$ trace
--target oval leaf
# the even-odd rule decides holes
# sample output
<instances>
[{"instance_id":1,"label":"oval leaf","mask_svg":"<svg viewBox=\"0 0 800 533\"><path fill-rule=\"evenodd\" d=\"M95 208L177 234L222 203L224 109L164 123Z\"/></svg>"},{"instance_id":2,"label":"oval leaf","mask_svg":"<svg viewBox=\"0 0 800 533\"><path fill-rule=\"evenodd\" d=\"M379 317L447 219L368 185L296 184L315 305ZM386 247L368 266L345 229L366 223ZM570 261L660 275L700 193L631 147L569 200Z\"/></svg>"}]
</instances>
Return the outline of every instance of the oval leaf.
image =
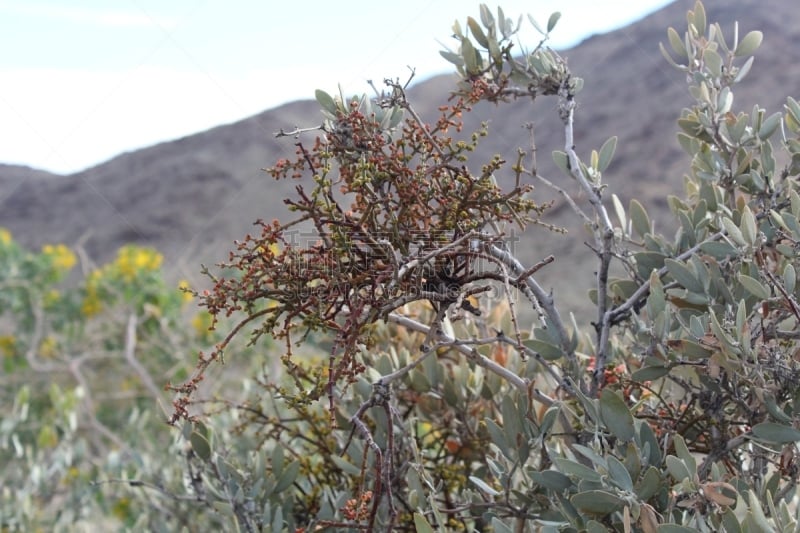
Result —
<instances>
[{"instance_id":1,"label":"oval leaf","mask_svg":"<svg viewBox=\"0 0 800 533\"><path fill-rule=\"evenodd\" d=\"M689 267L678 261L667 258L665 261L665 265L670 275L685 288L689 291L702 294L704 290L702 283L697 279Z\"/></svg>"},{"instance_id":2,"label":"oval leaf","mask_svg":"<svg viewBox=\"0 0 800 533\"><path fill-rule=\"evenodd\" d=\"M530 349L542 356L545 360L552 361L559 359L562 355L562 350L558 347L549 343L535 339L523 340L523 344Z\"/></svg>"},{"instance_id":3,"label":"oval leaf","mask_svg":"<svg viewBox=\"0 0 800 533\"><path fill-rule=\"evenodd\" d=\"M589 490L574 495L569 499L573 505L581 511L595 514L606 515L614 511L625 502L623 499L611 493L601 490Z\"/></svg>"},{"instance_id":4,"label":"oval leaf","mask_svg":"<svg viewBox=\"0 0 800 533\"><path fill-rule=\"evenodd\" d=\"M330 113L335 116L337 113L337 107L335 102L333 98L326 92L322 90L318 89L315 92L315 98L322 108Z\"/></svg>"},{"instance_id":5,"label":"oval leaf","mask_svg":"<svg viewBox=\"0 0 800 533\"><path fill-rule=\"evenodd\" d=\"M617 136L611 136L602 146L599 152L598 165L597 169L601 172L605 171L612 159L616 148L617 140Z\"/></svg>"},{"instance_id":6,"label":"oval leaf","mask_svg":"<svg viewBox=\"0 0 800 533\"><path fill-rule=\"evenodd\" d=\"M548 20L547 27L547 31L548 33L552 31L555 27L559 20L561 16L561 12L555 12L550 15L550 16Z\"/></svg>"},{"instance_id":7,"label":"oval leaf","mask_svg":"<svg viewBox=\"0 0 800 533\"><path fill-rule=\"evenodd\" d=\"M541 472L531 471L531 479L539 485L547 489L559 492L569 489L573 484L570 478L560 472L553 470L546 470Z\"/></svg>"},{"instance_id":8,"label":"oval leaf","mask_svg":"<svg viewBox=\"0 0 800 533\"><path fill-rule=\"evenodd\" d=\"M755 296L760 299L767 299L770 295L769 290L756 279L743 274L738 274L737 279L746 290Z\"/></svg>"},{"instance_id":9,"label":"oval leaf","mask_svg":"<svg viewBox=\"0 0 800 533\"><path fill-rule=\"evenodd\" d=\"M610 477L617 485L621 489L628 492L633 492L633 483L630 474L625 466L617 458L610 454L607 459L608 469Z\"/></svg>"},{"instance_id":10,"label":"oval leaf","mask_svg":"<svg viewBox=\"0 0 800 533\"><path fill-rule=\"evenodd\" d=\"M640 202L635 199L631 199L629 206L628 213L630 217L634 231L642 237L651 232L651 223L646 211Z\"/></svg>"},{"instance_id":11,"label":"oval leaf","mask_svg":"<svg viewBox=\"0 0 800 533\"><path fill-rule=\"evenodd\" d=\"M572 176L567 155L566 153L562 151L554 150L552 153L552 158L557 167L569 176Z\"/></svg>"},{"instance_id":12,"label":"oval leaf","mask_svg":"<svg viewBox=\"0 0 800 533\"><path fill-rule=\"evenodd\" d=\"M792 427L772 422L762 422L752 427L752 432L758 439L774 443L788 443L800 441L800 431Z\"/></svg>"},{"instance_id":13,"label":"oval leaf","mask_svg":"<svg viewBox=\"0 0 800 533\"><path fill-rule=\"evenodd\" d=\"M471 33L475 39L479 44L485 48L489 48L489 43L487 38L485 34L480 26L476 20L471 17L467 17L467 24L469 28Z\"/></svg>"},{"instance_id":14,"label":"oval leaf","mask_svg":"<svg viewBox=\"0 0 800 533\"><path fill-rule=\"evenodd\" d=\"M736 48L734 54L739 57L753 54L758 48L763 40L763 33L760 31L751 31L742 39Z\"/></svg>"},{"instance_id":15,"label":"oval leaf","mask_svg":"<svg viewBox=\"0 0 800 533\"><path fill-rule=\"evenodd\" d=\"M572 475L582 481L598 482L602 479L601 474L595 470L577 462L565 458L555 457L553 460L555 464L561 472L568 475Z\"/></svg>"},{"instance_id":16,"label":"oval leaf","mask_svg":"<svg viewBox=\"0 0 800 533\"><path fill-rule=\"evenodd\" d=\"M670 27L668 29L668 40L670 45L677 54L683 58L689 57L688 56L686 49L681 38L678 33L674 28Z\"/></svg>"},{"instance_id":17,"label":"oval leaf","mask_svg":"<svg viewBox=\"0 0 800 533\"><path fill-rule=\"evenodd\" d=\"M414 520L415 530L419 533L434 533L434 530L427 520L421 513L415 512L413 516Z\"/></svg>"},{"instance_id":18,"label":"oval leaf","mask_svg":"<svg viewBox=\"0 0 800 533\"><path fill-rule=\"evenodd\" d=\"M758 132L759 139L763 141L769 138L777 129L781 122L782 118L782 112L776 112L765 119L762 124Z\"/></svg>"},{"instance_id":19,"label":"oval leaf","mask_svg":"<svg viewBox=\"0 0 800 533\"><path fill-rule=\"evenodd\" d=\"M658 526L657 531L659 533L696 533L697 529L687 527L679 525L673 524L662 524Z\"/></svg>"},{"instance_id":20,"label":"oval leaf","mask_svg":"<svg viewBox=\"0 0 800 533\"><path fill-rule=\"evenodd\" d=\"M669 454L666 458L666 462L667 470L672 477L679 483L685 479L691 479L691 474L685 463L677 457Z\"/></svg>"},{"instance_id":21,"label":"oval leaf","mask_svg":"<svg viewBox=\"0 0 800 533\"><path fill-rule=\"evenodd\" d=\"M629 409L622 398L616 393L609 389L604 389L601 394L599 403L601 417L612 434L621 440L628 441L632 439L634 435L634 421Z\"/></svg>"},{"instance_id":22,"label":"oval leaf","mask_svg":"<svg viewBox=\"0 0 800 533\"><path fill-rule=\"evenodd\" d=\"M299 472L300 464L298 461L294 461L287 466L283 471L277 481L275 489L274 489L276 493L284 490L290 486L295 480Z\"/></svg>"},{"instance_id":23,"label":"oval leaf","mask_svg":"<svg viewBox=\"0 0 800 533\"><path fill-rule=\"evenodd\" d=\"M666 366L648 366L639 369L631 375L631 380L641 383L658 379L668 374L671 368Z\"/></svg>"},{"instance_id":24,"label":"oval leaf","mask_svg":"<svg viewBox=\"0 0 800 533\"><path fill-rule=\"evenodd\" d=\"M740 227L743 237L748 244L751 245L755 244L758 229L755 217L753 213L747 205L745 205L741 215Z\"/></svg>"},{"instance_id":25,"label":"oval leaf","mask_svg":"<svg viewBox=\"0 0 800 533\"><path fill-rule=\"evenodd\" d=\"M203 435L195 431L190 434L190 441L193 451L204 461L209 461L211 456L211 450L209 442Z\"/></svg>"}]
</instances>

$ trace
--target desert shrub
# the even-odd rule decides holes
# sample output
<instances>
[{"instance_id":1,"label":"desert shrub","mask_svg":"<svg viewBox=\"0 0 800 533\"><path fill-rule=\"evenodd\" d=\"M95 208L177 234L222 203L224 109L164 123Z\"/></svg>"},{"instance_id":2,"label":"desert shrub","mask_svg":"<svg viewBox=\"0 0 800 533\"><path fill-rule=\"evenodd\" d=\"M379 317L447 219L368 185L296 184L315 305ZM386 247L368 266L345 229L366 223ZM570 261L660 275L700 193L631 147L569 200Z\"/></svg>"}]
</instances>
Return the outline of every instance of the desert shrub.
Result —
<instances>
[{"instance_id":1,"label":"desert shrub","mask_svg":"<svg viewBox=\"0 0 800 533\"><path fill-rule=\"evenodd\" d=\"M207 329L207 313L190 303L191 295L164 281L160 253L150 248L123 246L115 259L97 270L82 264L84 273L76 273L79 255L64 245L46 245L37 253L21 247L6 230L0 228L0 355L4 369L0 378L0 404L4 405L0 425L0 527L4 531L177 531L184 525L194 529L201 523L224 529L225 523L212 508L199 506L185 496L185 473L195 458L180 436L167 425L169 398L163 389L168 380L187 378L196 352L216 339ZM217 417L218 428L224 428L225 417Z\"/></svg>"},{"instance_id":2,"label":"desert shrub","mask_svg":"<svg viewBox=\"0 0 800 533\"><path fill-rule=\"evenodd\" d=\"M798 367L796 362L799 309L796 277L800 206L796 177L800 169L800 104L788 97L783 112L739 111L734 106L734 88L749 72L763 35L758 30L742 35L709 23L699 1L689 13L686 33L668 29L664 56L687 81L694 104L680 113L678 140L688 156L683 195L667 198L678 229L672 237L655 232L644 205L633 199L626 208L614 193L613 180L604 175L617 147L614 136L582 160L573 142L581 81L545 42L559 19L555 13L541 29L543 41L521 54L511 44L520 24L482 6L479 17L453 27L457 50L442 52L460 73L461 83L431 123L420 118L400 81L387 80L385 90L372 99L316 94L326 120L319 134L306 141L307 130L279 133L296 135L297 159L279 161L268 171L276 179L299 179L295 196L286 200L296 220L260 222L261 233L241 240L226 266L241 275L213 278L213 288L199 299L215 318L244 313L229 337L203 356L193 377L177 387L173 423L190 419L195 390L211 364L231 352L227 342L249 330L252 344L268 337L284 344L283 373L264 377L251 400L228 408L241 413L241 433L259 439L258 462L240 466L243 495L225 503L241 528L325 530L660 531L771 531L797 528ZM596 317L586 325L566 315L536 277L554 258L524 266L515 256L510 230L549 231L531 187L534 183L557 189L591 233L597 262L586 272L597 280L589 297ZM463 131L462 118L479 102L535 101L553 97L564 130L564 149L551 155L567 181L538 174L533 143L519 149L519 159L474 161L472 153L491 128ZM311 335L329 336L329 354L321 359L295 353ZM195 432L193 442L210 464L224 454Z\"/></svg>"},{"instance_id":3,"label":"desert shrub","mask_svg":"<svg viewBox=\"0 0 800 533\"><path fill-rule=\"evenodd\" d=\"M5 464L1 522L8 530L87 523L130 530L214 529L256 531L793 531L798 528L797 493L799 291L797 281L800 202L800 104L789 96L782 111L736 109L733 90L749 73L763 34L710 25L699 1L688 14L685 34L669 28L663 53L687 84L694 103L679 113L678 141L687 154L682 194L667 198L678 231L669 236L656 232L641 201L621 203L608 170L618 141L613 137L581 159L573 140L582 82L546 43L559 18L555 13L539 29L544 38L529 51L511 46L520 24L481 5L479 17L453 27L457 48L443 52L461 76L456 92L442 102L438 117L426 123L408 99L405 84L393 79L373 98L316 93L325 121L322 127L279 133L295 139L296 158L279 160L268 172L277 180L297 180L296 194L286 200L296 219L258 222L260 232L238 241L221 273L208 272L211 287L192 293L208 314L184 317L183 294L163 285L156 252L130 247L67 296L51 292L74 260L63 246L26 254L0 231L0 298L4 313L1 342L7 379L30 385L2 388L11 409L0 427ZM559 231L546 223L547 205L537 201L533 185L554 188L589 230L597 260L586 268L596 283L587 298L595 317L583 324L536 280L541 269L557 268L558 257L524 265L516 256L514 232ZM551 155L563 178L538 173L533 128L515 160L475 160L475 147L493 132L487 124L466 132L463 120L479 102L549 101L563 123L563 149ZM179 430L168 432L151 403L160 396L144 375L161 376L175 394L168 418ZM132 375L151 407L131 398L113 403Z\"/></svg>"}]
</instances>

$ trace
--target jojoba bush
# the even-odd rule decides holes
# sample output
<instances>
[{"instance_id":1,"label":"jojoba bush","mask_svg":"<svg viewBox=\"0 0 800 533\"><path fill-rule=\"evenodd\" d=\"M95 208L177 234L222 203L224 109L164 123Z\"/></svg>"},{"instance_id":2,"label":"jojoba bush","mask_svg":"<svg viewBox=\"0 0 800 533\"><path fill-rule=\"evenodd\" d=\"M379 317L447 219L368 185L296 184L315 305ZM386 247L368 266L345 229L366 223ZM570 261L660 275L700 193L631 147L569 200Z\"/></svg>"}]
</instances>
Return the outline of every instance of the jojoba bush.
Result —
<instances>
[{"instance_id":1,"label":"jojoba bush","mask_svg":"<svg viewBox=\"0 0 800 533\"><path fill-rule=\"evenodd\" d=\"M605 176L617 144L614 136L583 160L575 147L574 123L582 82L545 42L560 16L551 15L534 50L518 54L512 43L520 24L481 5L480 16L453 27L457 50L442 52L455 66L462 80L431 123L419 116L400 81L387 80L387 89L372 99L316 94L326 120L322 128L279 133L295 137L296 159L278 161L268 172L277 180L296 180L296 194L285 201L297 217L284 221L259 221L260 232L238 242L224 266L237 275L212 277L213 287L197 296L214 318L241 317L211 352L201 354L193 376L172 388L176 393L171 423L180 424L202 464L191 471L193 493L246 530L483 531L796 531L797 455L800 370L796 359L800 308L797 281L800 204L800 104L790 96L783 111L738 111L734 105L734 88L750 71L763 34L710 25L700 2L688 14L685 34L669 28L663 54L687 82L694 104L680 113L678 140L688 156L683 195L667 199L679 231L670 237L655 232L643 203L633 199L626 208L614 194L613 176ZM528 265L517 259L509 237L513 231L553 231L539 219L547 206L536 203L532 184L556 188L593 234L594 319L586 325L569 318L536 277L554 258ZM474 160L472 153L491 130L464 131L462 119L478 102L536 101L551 97L563 126L564 149L551 154L566 179L539 175L531 159L536 146L521 147L518 160ZM282 370L268 369L256 376L260 386L247 401L201 403L198 389L215 362L238 356L229 343L243 335L254 345L271 338L283 344ZM238 435L251 460L215 443L213 417L200 414L202 405L238 418ZM300 352L311 339L328 346L327 356ZM536 318L530 328L520 319L525 308Z\"/></svg>"}]
</instances>

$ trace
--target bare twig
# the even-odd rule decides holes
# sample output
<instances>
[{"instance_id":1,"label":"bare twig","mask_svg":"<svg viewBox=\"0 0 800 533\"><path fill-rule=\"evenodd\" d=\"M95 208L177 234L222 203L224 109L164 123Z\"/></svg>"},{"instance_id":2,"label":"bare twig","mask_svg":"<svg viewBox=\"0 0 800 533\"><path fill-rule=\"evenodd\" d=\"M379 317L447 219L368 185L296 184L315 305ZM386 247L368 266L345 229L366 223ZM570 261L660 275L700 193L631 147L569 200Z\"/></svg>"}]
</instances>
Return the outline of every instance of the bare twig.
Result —
<instances>
[{"instance_id":1,"label":"bare twig","mask_svg":"<svg viewBox=\"0 0 800 533\"><path fill-rule=\"evenodd\" d=\"M532 293L547 315L557 334L560 346L568 363L568 371L574 381L579 384L582 391L585 386L584 380L579 374L579 366L575 352L570 343L570 337L552 296L545 291L531 275L524 279L525 285ZM507 251L495 245L490 245L487 249L492 256L506 264L514 275L518 277L526 271L522 264L512 255Z\"/></svg>"},{"instance_id":2,"label":"bare twig","mask_svg":"<svg viewBox=\"0 0 800 533\"><path fill-rule=\"evenodd\" d=\"M505 380L511 385L528 394L531 388L529 380L521 377L515 373L481 354L475 349L459 342L445 333L440 333L439 338L444 345L451 345L454 349L485 369L496 374ZM404 315L397 313L391 313L388 317L389 321L405 327L411 330L427 334L430 328L424 324ZM537 400L546 405L552 405L553 399L536 390L533 395ZM414 367L408 369L400 375L404 375Z\"/></svg>"},{"instance_id":3,"label":"bare twig","mask_svg":"<svg viewBox=\"0 0 800 533\"><path fill-rule=\"evenodd\" d=\"M137 326L137 317L135 313L131 313L127 321L124 353L126 361L136 372L139 376L142 382L152 396L159 405L163 412L167 415L167 410L162 402L162 393L160 388L156 386L150 374L139 361L135 355L137 340L136 330Z\"/></svg>"},{"instance_id":4,"label":"bare twig","mask_svg":"<svg viewBox=\"0 0 800 533\"><path fill-rule=\"evenodd\" d=\"M313 131L317 131L324 130L324 125L317 126L304 128L295 127L295 129L290 131L286 131L282 128L277 132L273 133L275 137L278 138L286 136L296 136L300 134Z\"/></svg>"}]
</instances>

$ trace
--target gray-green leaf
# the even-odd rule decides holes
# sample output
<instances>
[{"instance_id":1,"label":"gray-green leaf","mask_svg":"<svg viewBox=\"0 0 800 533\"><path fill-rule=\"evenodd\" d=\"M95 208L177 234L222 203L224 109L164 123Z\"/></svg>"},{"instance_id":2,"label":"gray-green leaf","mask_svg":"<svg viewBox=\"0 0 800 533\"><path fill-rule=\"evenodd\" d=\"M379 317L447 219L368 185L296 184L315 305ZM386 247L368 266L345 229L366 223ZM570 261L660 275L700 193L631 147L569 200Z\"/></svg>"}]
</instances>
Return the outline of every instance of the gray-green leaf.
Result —
<instances>
[{"instance_id":1,"label":"gray-green leaf","mask_svg":"<svg viewBox=\"0 0 800 533\"><path fill-rule=\"evenodd\" d=\"M601 394L599 403L601 417L612 434L621 440L628 441L632 439L634 435L634 424L633 417L628 407L620 395L609 389L604 389Z\"/></svg>"},{"instance_id":2,"label":"gray-green leaf","mask_svg":"<svg viewBox=\"0 0 800 533\"><path fill-rule=\"evenodd\" d=\"M763 33L760 31L751 31L740 41L734 52L735 56L739 57L753 54L759 47L763 39Z\"/></svg>"},{"instance_id":3,"label":"gray-green leaf","mask_svg":"<svg viewBox=\"0 0 800 533\"><path fill-rule=\"evenodd\" d=\"M800 431L790 426L785 425L772 422L762 422L752 427L752 432L758 439L774 443L787 443L800 441Z\"/></svg>"},{"instance_id":4,"label":"gray-green leaf","mask_svg":"<svg viewBox=\"0 0 800 533\"><path fill-rule=\"evenodd\" d=\"M190 436L190 441L193 451L204 461L209 461L211 456L211 448L208 440L202 435L196 431L193 431Z\"/></svg>"},{"instance_id":5,"label":"gray-green leaf","mask_svg":"<svg viewBox=\"0 0 800 533\"><path fill-rule=\"evenodd\" d=\"M326 92L322 90L318 89L315 92L315 97L317 101L324 110L330 113L335 116L338 110L335 102L333 98Z\"/></svg>"},{"instance_id":6,"label":"gray-green leaf","mask_svg":"<svg viewBox=\"0 0 800 533\"><path fill-rule=\"evenodd\" d=\"M616 148L617 140L617 136L612 136L603 144L599 152L598 165L598 170L603 173L609 165L613 157Z\"/></svg>"},{"instance_id":7,"label":"gray-green leaf","mask_svg":"<svg viewBox=\"0 0 800 533\"><path fill-rule=\"evenodd\" d=\"M548 20L547 27L547 31L548 33L552 31L555 27L561 16L561 12L555 12L550 15L550 16Z\"/></svg>"},{"instance_id":8,"label":"gray-green leaf","mask_svg":"<svg viewBox=\"0 0 800 533\"><path fill-rule=\"evenodd\" d=\"M569 499L575 507L584 512L606 515L611 513L624 503L624 500L610 492L599 490L589 490L574 495Z\"/></svg>"}]
</instances>

